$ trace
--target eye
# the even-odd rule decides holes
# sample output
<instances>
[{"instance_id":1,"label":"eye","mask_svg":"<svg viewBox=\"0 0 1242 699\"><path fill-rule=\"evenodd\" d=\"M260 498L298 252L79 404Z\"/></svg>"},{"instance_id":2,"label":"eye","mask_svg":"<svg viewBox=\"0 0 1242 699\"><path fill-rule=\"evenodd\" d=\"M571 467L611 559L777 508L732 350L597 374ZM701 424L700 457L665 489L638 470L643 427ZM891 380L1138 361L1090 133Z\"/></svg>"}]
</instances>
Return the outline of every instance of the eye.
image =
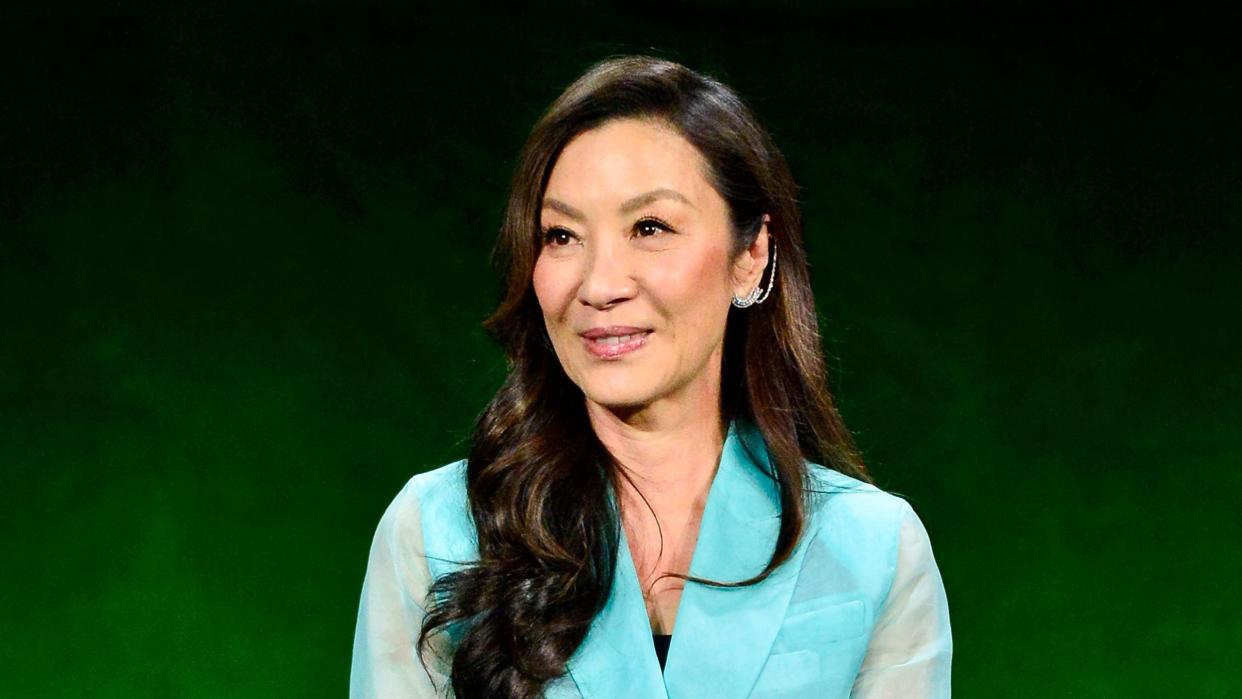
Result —
<instances>
[{"instance_id":1,"label":"eye","mask_svg":"<svg viewBox=\"0 0 1242 699\"><path fill-rule=\"evenodd\" d=\"M639 237L653 237L658 231L667 232L671 232L670 227L662 221L653 217L646 217L638 221L635 225L636 230L643 231L657 231L647 235L643 235Z\"/></svg>"},{"instance_id":2,"label":"eye","mask_svg":"<svg viewBox=\"0 0 1242 699\"><path fill-rule=\"evenodd\" d=\"M544 244L556 247L562 247L570 243L576 236L568 230L560 227L551 227L543 231L542 238Z\"/></svg>"}]
</instances>

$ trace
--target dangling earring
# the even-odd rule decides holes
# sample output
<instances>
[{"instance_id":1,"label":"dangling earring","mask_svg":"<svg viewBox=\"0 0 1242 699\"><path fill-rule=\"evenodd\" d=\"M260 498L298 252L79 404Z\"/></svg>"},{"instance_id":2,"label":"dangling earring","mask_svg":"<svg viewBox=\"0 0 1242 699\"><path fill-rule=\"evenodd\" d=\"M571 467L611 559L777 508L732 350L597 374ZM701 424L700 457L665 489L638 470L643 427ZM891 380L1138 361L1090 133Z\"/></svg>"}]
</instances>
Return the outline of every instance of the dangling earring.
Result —
<instances>
[{"instance_id":1,"label":"dangling earring","mask_svg":"<svg viewBox=\"0 0 1242 699\"><path fill-rule=\"evenodd\" d=\"M772 259L771 270L766 289L761 290L759 285L751 292L744 297L738 297L735 293L732 298L732 305L741 308L745 308L755 304L762 303L769 295L773 286L776 272L777 249L773 240L772 247Z\"/></svg>"}]
</instances>

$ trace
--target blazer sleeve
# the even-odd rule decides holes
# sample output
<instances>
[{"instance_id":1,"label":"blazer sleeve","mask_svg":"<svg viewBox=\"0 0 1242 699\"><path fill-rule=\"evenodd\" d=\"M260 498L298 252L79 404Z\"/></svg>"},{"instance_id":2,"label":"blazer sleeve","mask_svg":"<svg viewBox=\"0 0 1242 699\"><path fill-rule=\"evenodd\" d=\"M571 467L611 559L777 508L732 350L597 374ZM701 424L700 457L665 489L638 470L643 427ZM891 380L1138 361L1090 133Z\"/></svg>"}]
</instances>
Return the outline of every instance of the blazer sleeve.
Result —
<instances>
[{"instance_id":1,"label":"blazer sleeve","mask_svg":"<svg viewBox=\"0 0 1242 699\"><path fill-rule=\"evenodd\" d=\"M929 537L921 521L907 501L902 507L895 575L890 591L876 622L862 666L856 678L851 696L856 699L878 699L882 697L947 698L951 696L950 677L951 673L952 641L946 592L932 552Z\"/></svg>"},{"instance_id":2,"label":"blazer sleeve","mask_svg":"<svg viewBox=\"0 0 1242 699\"><path fill-rule=\"evenodd\" d=\"M379 521L372 543L362 590L354 639L350 677L350 699L367 699L383 697L401 697L430 698L447 695L448 680L445 666L434 658L435 642L430 639L426 658L419 658L415 644L425 615L424 603L430 587L431 575L425 558L418 501L411 480L390 504Z\"/></svg>"}]
</instances>

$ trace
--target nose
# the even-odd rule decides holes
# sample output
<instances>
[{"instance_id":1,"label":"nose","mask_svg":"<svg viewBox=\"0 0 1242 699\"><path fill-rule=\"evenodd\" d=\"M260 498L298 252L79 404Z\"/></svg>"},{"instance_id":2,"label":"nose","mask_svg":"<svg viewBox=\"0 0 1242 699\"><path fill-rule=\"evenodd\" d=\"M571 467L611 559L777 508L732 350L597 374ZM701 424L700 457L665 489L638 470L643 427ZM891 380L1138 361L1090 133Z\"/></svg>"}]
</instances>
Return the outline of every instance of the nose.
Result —
<instances>
[{"instance_id":1,"label":"nose","mask_svg":"<svg viewBox=\"0 0 1242 699\"><path fill-rule=\"evenodd\" d=\"M637 292L637 283L632 274L633 261L623 244L614 244L606 242L597 242L588 248L577 295L580 302L600 310L606 309L620 302L634 297Z\"/></svg>"}]
</instances>

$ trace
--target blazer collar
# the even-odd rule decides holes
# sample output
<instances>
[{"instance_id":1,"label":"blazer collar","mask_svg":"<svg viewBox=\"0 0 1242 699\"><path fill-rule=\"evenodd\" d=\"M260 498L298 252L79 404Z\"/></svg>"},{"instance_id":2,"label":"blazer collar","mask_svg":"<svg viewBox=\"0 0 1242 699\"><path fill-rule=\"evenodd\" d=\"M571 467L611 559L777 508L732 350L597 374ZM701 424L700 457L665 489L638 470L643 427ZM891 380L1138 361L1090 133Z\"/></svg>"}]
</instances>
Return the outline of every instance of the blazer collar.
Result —
<instances>
[{"instance_id":1,"label":"blazer collar","mask_svg":"<svg viewBox=\"0 0 1242 699\"><path fill-rule=\"evenodd\" d=\"M792 558L759 584L740 588L721 588L688 581L680 599L665 669L661 674L637 574L622 527L616 570L608 603L594 621L584 641L567 665L580 694L587 699L602 699L620 696L667 697L711 696L723 699L747 696L767 657L792 594L805 549L802 541ZM710 487L690 565L690 574L723 582L736 582L758 574L771 557L779 529L780 508L778 487L770 474L768 451L760 433L751 423L737 419L730 423L718 468Z\"/></svg>"}]
</instances>

